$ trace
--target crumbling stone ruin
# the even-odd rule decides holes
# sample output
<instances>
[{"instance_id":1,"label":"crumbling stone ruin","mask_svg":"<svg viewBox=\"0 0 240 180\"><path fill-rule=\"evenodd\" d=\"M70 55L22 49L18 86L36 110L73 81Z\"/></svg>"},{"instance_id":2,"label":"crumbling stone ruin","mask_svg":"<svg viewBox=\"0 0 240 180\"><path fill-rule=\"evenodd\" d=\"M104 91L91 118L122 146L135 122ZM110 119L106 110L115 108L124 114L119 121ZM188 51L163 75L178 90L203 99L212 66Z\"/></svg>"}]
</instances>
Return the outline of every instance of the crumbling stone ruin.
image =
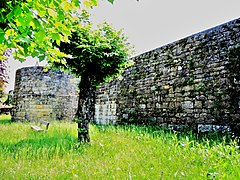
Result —
<instances>
[{"instance_id":1,"label":"crumbling stone ruin","mask_svg":"<svg viewBox=\"0 0 240 180\"><path fill-rule=\"evenodd\" d=\"M68 75L62 72L58 71L49 70L45 71L43 67L39 67L27 67L16 70L16 76L14 92L13 101L13 109L11 113L13 121L34 121L45 120L49 121L58 120L65 120L69 121L73 120L76 111L78 98L77 85L77 81L72 75Z\"/></svg>"}]
</instances>

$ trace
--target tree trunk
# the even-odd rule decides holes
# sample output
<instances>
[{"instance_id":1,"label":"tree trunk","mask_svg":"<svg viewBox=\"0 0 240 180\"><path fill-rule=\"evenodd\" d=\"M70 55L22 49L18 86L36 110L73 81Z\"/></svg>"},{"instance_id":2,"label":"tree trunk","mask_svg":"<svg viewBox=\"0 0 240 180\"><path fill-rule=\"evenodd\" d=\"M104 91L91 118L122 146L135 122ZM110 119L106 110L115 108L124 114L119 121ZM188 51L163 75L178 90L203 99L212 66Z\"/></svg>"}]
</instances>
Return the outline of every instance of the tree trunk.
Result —
<instances>
[{"instance_id":1,"label":"tree trunk","mask_svg":"<svg viewBox=\"0 0 240 180\"><path fill-rule=\"evenodd\" d=\"M96 88L92 84L91 78L82 76L81 79L79 86L80 91L79 92L79 98L77 112L75 118L78 124L78 138L79 142L90 142L89 129L89 124L92 120L93 122L95 111L95 92Z\"/></svg>"}]
</instances>

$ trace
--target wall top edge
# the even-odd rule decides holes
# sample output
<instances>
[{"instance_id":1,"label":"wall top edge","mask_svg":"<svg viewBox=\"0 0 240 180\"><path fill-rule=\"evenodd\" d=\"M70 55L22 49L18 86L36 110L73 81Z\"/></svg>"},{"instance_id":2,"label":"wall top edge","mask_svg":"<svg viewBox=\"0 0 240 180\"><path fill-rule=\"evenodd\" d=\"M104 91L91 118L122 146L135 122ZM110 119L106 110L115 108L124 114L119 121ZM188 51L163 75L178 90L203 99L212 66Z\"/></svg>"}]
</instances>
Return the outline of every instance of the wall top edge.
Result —
<instances>
[{"instance_id":1,"label":"wall top edge","mask_svg":"<svg viewBox=\"0 0 240 180\"><path fill-rule=\"evenodd\" d=\"M134 58L140 57L149 53L155 52L160 51L158 50L168 47L166 46L174 45L184 40L199 36L215 31L216 33L216 31L220 31L222 27L223 27L235 24L240 23L240 17L235 19L224 23L207 29L193 34L177 40L167 44L153 49L142 53L135 56L131 57L131 59L136 59Z\"/></svg>"}]
</instances>

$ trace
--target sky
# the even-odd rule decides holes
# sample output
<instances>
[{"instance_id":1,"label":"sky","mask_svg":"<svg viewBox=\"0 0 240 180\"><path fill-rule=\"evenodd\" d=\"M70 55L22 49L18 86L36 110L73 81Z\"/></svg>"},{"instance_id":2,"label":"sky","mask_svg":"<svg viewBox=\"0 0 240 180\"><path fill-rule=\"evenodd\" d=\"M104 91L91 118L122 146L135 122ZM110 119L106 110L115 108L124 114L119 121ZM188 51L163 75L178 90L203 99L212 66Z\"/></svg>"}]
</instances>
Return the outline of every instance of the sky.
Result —
<instances>
[{"instance_id":1,"label":"sky","mask_svg":"<svg viewBox=\"0 0 240 180\"><path fill-rule=\"evenodd\" d=\"M135 51L134 55L140 54L191 35L232 20L240 17L240 0L138 0L115 0L113 5L105 0L101 0L99 6L90 11L93 15L92 19L94 23L99 23L106 21L111 24L117 29L123 29L124 34L128 37L130 43L135 46ZM27 66L35 66L37 59L28 58L28 60L22 64L16 61L11 58L8 65L9 83L7 86L7 91L14 88L15 71L19 68ZM44 66L44 63L39 64Z\"/></svg>"}]
</instances>

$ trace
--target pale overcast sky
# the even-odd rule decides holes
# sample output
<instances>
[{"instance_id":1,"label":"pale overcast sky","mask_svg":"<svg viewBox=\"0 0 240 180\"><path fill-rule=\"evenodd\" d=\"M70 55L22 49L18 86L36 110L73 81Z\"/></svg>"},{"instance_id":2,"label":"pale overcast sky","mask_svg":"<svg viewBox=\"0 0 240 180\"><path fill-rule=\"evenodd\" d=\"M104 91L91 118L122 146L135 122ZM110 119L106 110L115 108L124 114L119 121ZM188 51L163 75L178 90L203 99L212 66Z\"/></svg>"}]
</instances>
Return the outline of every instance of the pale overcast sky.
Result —
<instances>
[{"instance_id":1,"label":"pale overcast sky","mask_svg":"<svg viewBox=\"0 0 240 180\"><path fill-rule=\"evenodd\" d=\"M106 21L112 24L118 29L124 29L125 35L129 38L129 42L135 46L135 54L139 54L161 46L172 42L190 35L204 30L221 24L240 17L240 0L139 0L139 3L135 0L116 0L113 6L105 0L102 0L99 7L97 7L92 10L94 22L99 22ZM14 88L14 77L16 69L25 66L32 66L36 64L36 60L29 60L23 64L20 63L11 59L9 65L10 65L9 72L10 79L9 80L8 90Z\"/></svg>"}]
</instances>

